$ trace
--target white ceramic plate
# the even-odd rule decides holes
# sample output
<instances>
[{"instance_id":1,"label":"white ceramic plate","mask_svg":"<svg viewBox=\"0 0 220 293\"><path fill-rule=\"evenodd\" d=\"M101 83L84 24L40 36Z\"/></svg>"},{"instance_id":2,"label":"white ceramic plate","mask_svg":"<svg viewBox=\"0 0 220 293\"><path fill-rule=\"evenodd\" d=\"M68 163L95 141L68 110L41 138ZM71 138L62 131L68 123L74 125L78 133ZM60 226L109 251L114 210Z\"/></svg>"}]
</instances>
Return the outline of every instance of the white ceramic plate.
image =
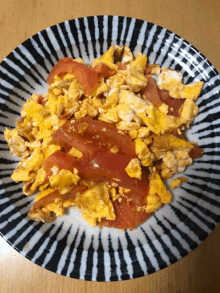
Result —
<instances>
[{"instance_id":1,"label":"white ceramic plate","mask_svg":"<svg viewBox=\"0 0 220 293\"><path fill-rule=\"evenodd\" d=\"M95 16L71 20L48 28L30 38L20 45L5 58L0 65L0 148L1 152L0 171L1 186L0 193L0 228L1 234L6 240L10 244L23 255L37 264L52 271L63 275L85 280L104 281L113 281L130 279L150 274L166 267L182 258L199 245L216 226L220 218L220 190L219 186L220 162L219 142L220 136L220 78L218 73L209 61L196 49L182 38L167 30L151 23L131 18L115 16ZM203 157L199 159L183 173L188 178L188 182L181 188L174 191L174 199L172 203L163 207L144 223L133 231L122 232L116 229L89 227L76 210L72 209L69 214L56 220L53 224L32 222L26 216L32 205L33 197L26 197L22 192L22 185L11 181L10 176L19 160L10 154L3 136L5 127L15 127L16 120L20 119L20 112L23 104L33 93L42 94L46 92L48 87L46 79L51 69L59 59L65 56L76 58L80 57L84 59L86 63L103 54L111 44L128 45L135 54L139 51L147 54L150 63L159 63L161 66L181 70L185 83L201 80L205 82L201 95L197 103L200 111L187 135L191 140L199 142L199 146L205 149Z\"/></svg>"}]
</instances>

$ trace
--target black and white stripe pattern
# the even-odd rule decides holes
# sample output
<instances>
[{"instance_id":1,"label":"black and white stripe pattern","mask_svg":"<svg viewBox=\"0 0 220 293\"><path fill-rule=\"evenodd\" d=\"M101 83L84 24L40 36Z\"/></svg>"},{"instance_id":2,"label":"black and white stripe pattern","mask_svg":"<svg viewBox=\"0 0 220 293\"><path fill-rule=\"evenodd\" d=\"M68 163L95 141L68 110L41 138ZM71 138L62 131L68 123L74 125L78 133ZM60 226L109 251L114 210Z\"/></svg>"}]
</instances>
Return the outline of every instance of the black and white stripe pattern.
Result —
<instances>
[{"instance_id":1,"label":"black and white stripe pattern","mask_svg":"<svg viewBox=\"0 0 220 293\"><path fill-rule=\"evenodd\" d=\"M153 273L168 266L186 255L200 244L218 224L220 219L220 186L219 182L220 166L220 120L219 116L220 98L220 76L210 62L197 50L182 38L169 31L154 24L131 18L105 15L75 19L48 28L27 40L8 55L0 65L0 149L1 153L0 170L1 187L0 192L0 231L5 240L23 255L44 268L63 275L79 279L99 281L114 281L130 279ZM84 220L80 219L79 212L73 209L69 214L57 220L52 224L35 223L27 219L27 213L31 206L33 198L24 196L22 192L22 186L11 181L10 175L18 160L10 155L3 135L5 127L14 127L24 102L33 93L44 94L47 90L46 77L59 58L66 56L84 59L86 63L104 53L111 44L129 45L135 55L139 50L147 54L150 63L158 63L162 66L181 70L186 83L201 80L205 82L203 90L197 103L200 111L188 133L189 139L199 142L199 146L205 149L204 156L187 169L184 174L189 180L181 188L174 192L174 199L171 204L165 206L138 228L133 231L122 232L115 229L102 229L89 227Z\"/></svg>"}]
</instances>

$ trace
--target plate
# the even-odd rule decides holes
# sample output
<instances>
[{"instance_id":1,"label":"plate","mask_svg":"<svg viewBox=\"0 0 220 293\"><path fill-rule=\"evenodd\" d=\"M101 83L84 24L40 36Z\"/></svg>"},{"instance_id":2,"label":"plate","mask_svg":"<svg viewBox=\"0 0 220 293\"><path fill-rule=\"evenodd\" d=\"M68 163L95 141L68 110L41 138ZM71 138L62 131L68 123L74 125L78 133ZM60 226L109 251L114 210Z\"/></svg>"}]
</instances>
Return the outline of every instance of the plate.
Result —
<instances>
[{"instance_id":1,"label":"plate","mask_svg":"<svg viewBox=\"0 0 220 293\"><path fill-rule=\"evenodd\" d=\"M58 24L43 30L27 40L12 51L0 64L0 148L1 152L0 171L1 186L0 193L0 228L1 234L7 242L24 256L42 267L62 275L84 280L101 281L114 281L132 279L156 272L176 262L198 246L211 232L216 226L220 219L220 188L219 179L220 169L219 165L220 157L219 147L220 141L219 127L220 123L219 111L220 103L220 76L211 63L194 47L182 38L164 28L148 22L126 17L105 15L75 19ZM197 102L200 112L187 134L190 140L198 142L200 147L205 148L204 156L196 160L183 174L189 180L182 187L174 191L174 199L172 203L163 207L144 223L133 231L122 231L114 229L91 227L81 218L79 212L73 209L69 210L68 214L51 224L36 223L27 219L27 213L32 206L33 196L26 197L22 192L22 184L13 182L9 177L19 160L10 154L3 136L5 127L13 128L19 118L21 109L23 104L33 93L44 94L48 88L46 78L57 60L65 56L76 58L81 57L87 64L96 57L100 57L108 48L111 44L128 45L135 54L139 51L147 55L150 63L157 63L164 67L169 67L182 72L186 84L196 81L204 81L204 86L200 97Z\"/></svg>"}]
</instances>

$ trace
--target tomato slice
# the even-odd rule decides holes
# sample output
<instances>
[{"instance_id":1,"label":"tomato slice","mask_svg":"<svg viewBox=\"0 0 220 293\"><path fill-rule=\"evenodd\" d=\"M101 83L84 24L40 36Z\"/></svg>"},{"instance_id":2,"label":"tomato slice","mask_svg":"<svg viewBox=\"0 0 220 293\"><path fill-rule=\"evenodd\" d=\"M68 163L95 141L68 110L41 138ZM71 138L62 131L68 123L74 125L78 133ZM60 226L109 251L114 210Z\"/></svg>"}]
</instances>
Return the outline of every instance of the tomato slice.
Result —
<instances>
[{"instance_id":1,"label":"tomato slice","mask_svg":"<svg viewBox=\"0 0 220 293\"><path fill-rule=\"evenodd\" d=\"M79 63L68 57L67 57L60 59L57 64L53 67L47 79L48 84L52 83L54 79L54 76L57 75L59 76L64 73L70 73L74 74L80 84L84 86L84 93L90 95L98 86L99 76L97 72L92 68L84 64Z\"/></svg>"},{"instance_id":2,"label":"tomato slice","mask_svg":"<svg viewBox=\"0 0 220 293\"><path fill-rule=\"evenodd\" d=\"M151 73L152 69L147 62L147 65L146 65L144 74L147 75L149 75Z\"/></svg>"},{"instance_id":3,"label":"tomato slice","mask_svg":"<svg viewBox=\"0 0 220 293\"><path fill-rule=\"evenodd\" d=\"M47 101L41 96L39 96L37 100L37 103L43 105L44 106L45 105Z\"/></svg>"},{"instance_id":4,"label":"tomato slice","mask_svg":"<svg viewBox=\"0 0 220 293\"><path fill-rule=\"evenodd\" d=\"M94 69L98 74L101 77L107 78L115 74L115 70L112 70L110 67L103 63L102 63L98 64L98 65L94 67Z\"/></svg>"},{"instance_id":5,"label":"tomato slice","mask_svg":"<svg viewBox=\"0 0 220 293\"><path fill-rule=\"evenodd\" d=\"M56 166L60 172L61 169L72 170L78 166L76 161L74 157L62 151L58 150L53 153L43 162L42 167L44 167L46 170L47 176L51 176L53 173L51 170L52 167Z\"/></svg>"},{"instance_id":6,"label":"tomato slice","mask_svg":"<svg viewBox=\"0 0 220 293\"><path fill-rule=\"evenodd\" d=\"M157 86L155 82L152 77L153 76L146 76L147 80L147 86L143 89L141 91L141 95L143 95L145 99L149 101L155 105L155 106L159 107L161 104L162 103L159 95Z\"/></svg>"},{"instance_id":7,"label":"tomato slice","mask_svg":"<svg viewBox=\"0 0 220 293\"><path fill-rule=\"evenodd\" d=\"M81 193L87 190L87 187L84 185L82 184L75 187L68 193L64 194L60 194L58 190L53 191L53 192L48 194L36 202L34 204L32 208L35 209L40 208L46 205L54 202L55 200L55 199L59 198L64 200L69 199L74 199L76 194L79 193Z\"/></svg>"},{"instance_id":8,"label":"tomato slice","mask_svg":"<svg viewBox=\"0 0 220 293\"><path fill-rule=\"evenodd\" d=\"M59 76L64 73L72 73L73 67L73 59L68 57L64 57L59 60L58 61L55 65L50 72L49 76L47 78L47 83L49 84L53 83L54 79L54 76L57 75Z\"/></svg>"},{"instance_id":9,"label":"tomato slice","mask_svg":"<svg viewBox=\"0 0 220 293\"><path fill-rule=\"evenodd\" d=\"M176 117L180 117L180 115L179 110L183 103L184 103L184 99L181 99L173 98L169 96L169 92L165 90L161 90L158 88L159 95L162 102L168 105L168 115L171 115Z\"/></svg>"},{"instance_id":10,"label":"tomato slice","mask_svg":"<svg viewBox=\"0 0 220 293\"><path fill-rule=\"evenodd\" d=\"M86 123L88 126L84 133L84 136L88 136L92 137L96 140L101 140L99 141L105 140L104 143L109 143L113 146L118 146L119 150L118 154L120 154L126 156L130 158L135 158L136 156L134 144L130 137L129 136L125 134L119 133L117 128L116 127L109 124L101 121L95 120L89 117L84 117L86 118L82 118L76 122L76 126L78 130L80 129L83 123Z\"/></svg>"},{"instance_id":11,"label":"tomato slice","mask_svg":"<svg viewBox=\"0 0 220 293\"><path fill-rule=\"evenodd\" d=\"M121 186L125 188L132 189L134 193L140 194L146 197L148 192L148 180L146 174L143 169L142 176L141 180L134 178L129 177L125 170L130 160L131 159L117 154L107 153L97 153L92 157L83 159L80 164L78 168L80 178L88 180L97 180L110 182L114 182Z\"/></svg>"},{"instance_id":12,"label":"tomato slice","mask_svg":"<svg viewBox=\"0 0 220 293\"><path fill-rule=\"evenodd\" d=\"M203 149L201 149L198 145L194 145L194 148L190 150L189 155L192 159L201 158L203 155Z\"/></svg>"},{"instance_id":13,"label":"tomato slice","mask_svg":"<svg viewBox=\"0 0 220 293\"><path fill-rule=\"evenodd\" d=\"M66 122L62 127L52 134L53 139L65 147L64 143L70 145L76 148L84 154L84 156L91 157L94 153L99 152L107 151L110 147L117 146L119 149L119 154L124 155L130 158L135 158L136 156L134 144L132 140L126 134L122 134L118 132L117 128L113 126L101 121L95 120L89 117L85 117L80 119L74 123L70 120ZM82 135L78 133L83 125L84 123L87 127Z\"/></svg>"},{"instance_id":14,"label":"tomato slice","mask_svg":"<svg viewBox=\"0 0 220 293\"><path fill-rule=\"evenodd\" d=\"M67 121L64 125L52 134L53 139L56 141L65 148L66 151L70 150L71 146L82 152L85 157L91 157L94 153L107 150L107 146L102 145L100 141L96 140L91 136L87 135L82 135L78 133L78 129L80 128L76 127L76 123L71 123L71 121Z\"/></svg>"},{"instance_id":15,"label":"tomato slice","mask_svg":"<svg viewBox=\"0 0 220 293\"><path fill-rule=\"evenodd\" d=\"M137 207L141 206L146 205L146 197L144 197L133 193L127 195L127 198L122 197L120 203L118 200L114 201L113 202L114 211L116 215L116 219L114 220L108 220L103 218L101 221L101 225L113 228L124 229L128 229L132 230L137 226L139 225L152 215L153 214L149 214L144 211L137 211Z\"/></svg>"}]
</instances>

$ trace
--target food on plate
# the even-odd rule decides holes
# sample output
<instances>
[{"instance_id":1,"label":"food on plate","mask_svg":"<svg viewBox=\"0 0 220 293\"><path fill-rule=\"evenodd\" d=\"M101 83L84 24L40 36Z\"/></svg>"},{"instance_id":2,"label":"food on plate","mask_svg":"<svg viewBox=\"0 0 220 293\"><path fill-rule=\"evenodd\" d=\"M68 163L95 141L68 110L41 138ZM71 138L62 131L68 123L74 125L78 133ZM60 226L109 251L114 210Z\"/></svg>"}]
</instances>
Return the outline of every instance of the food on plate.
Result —
<instances>
[{"instance_id":1,"label":"food on plate","mask_svg":"<svg viewBox=\"0 0 220 293\"><path fill-rule=\"evenodd\" d=\"M62 58L52 69L47 79L49 90L44 96L34 94L26 101L21 112L21 118L14 129L6 129L4 135L12 154L22 158L12 175L14 182L23 182L23 191L28 196L40 191L36 196L32 208L28 214L29 218L36 221L51 222L58 216L63 216L67 207L76 206L82 211L82 217L92 226L98 225L122 229L133 229L144 221L164 204L171 202L172 198L171 192L166 188L164 180L184 171L186 167L192 164L194 159L202 156L202 151L196 143L187 141L183 131L190 126L198 112L198 108L195 102L199 96L204 82L196 82L185 86L182 81L182 74L174 70L147 63L147 56L140 52L134 57L128 46L113 46L100 57L86 66L82 59ZM188 180L182 176L171 181L170 188L175 189Z\"/></svg>"}]
</instances>

